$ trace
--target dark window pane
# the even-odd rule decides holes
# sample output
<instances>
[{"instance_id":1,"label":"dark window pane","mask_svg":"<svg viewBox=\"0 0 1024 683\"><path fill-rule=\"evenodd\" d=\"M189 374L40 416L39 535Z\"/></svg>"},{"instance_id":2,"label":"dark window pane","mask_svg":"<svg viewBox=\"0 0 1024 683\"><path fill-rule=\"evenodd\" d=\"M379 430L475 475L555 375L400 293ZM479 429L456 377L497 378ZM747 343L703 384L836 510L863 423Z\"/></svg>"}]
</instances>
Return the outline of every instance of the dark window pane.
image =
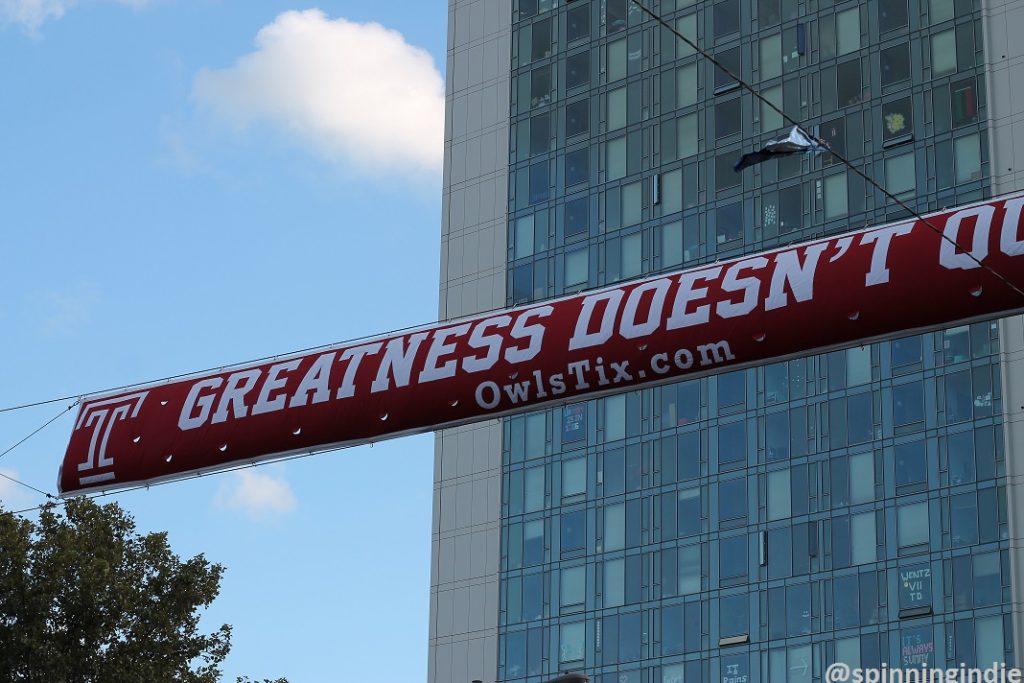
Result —
<instances>
[{"instance_id":1,"label":"dark window pane","mask_svg":"<svg viewBox=\"0 0 1024 683\"><path fill-rule=\"evenodd\" d=\"M549 199L549 165L547 160L530 166L529 183L529 198L530 204L535 204Z\"/></svg>"},{"instance_id":2,"label":"dark window pane","mask_svg":"<svg viewBox=\"0 0 1024 683\"><path fill-rule=\"evenodd\" d=\"M528 301L532 298L533 288L533 265L528 263L516 267L513 273L513 298L515 302L521 302Z\"/></svg>"},{"instance_id":3,"label":"dark window pane","mask_svg":"<svg viewBox=\"0 0 1024 683\"><path fill-rule=\"evenodd\" d=\"M780 0L757 0L758 16L759 27L764 28L772 26L781 22L781 13Z\"/></svg>"},{"instance_id":4,"label":"dark window pane","mask_svg":"<svg viewBox=\"0 0 1024 683\"><path fill-rule=\"evenodd\" d=\"M913 134L913 106L911 97L905 97L882 105L883 142L904 136Z\"/></svg>"},{"instance_id":5,"label":"dark window pane","mask_svg":"<svg viewBox=\"0 0 1024 683\"><path fill-rule=\"evenodd\" d=\"M901 486L921 483L927 480L927 469L926 444L923 440L911 443L895 445L895 465L896 485Z\"/></svg>"},{"instance_id":6,"label":"dark window pane","mask_svg":"<svg viewBox=\"0 0 1024 683\"><path fill-rule=\"evenodd\" d=\"M969 371L964 371L947 375L945 379L946 423L950 424L970 420L972 416L972 408L973 402L971 390L971 376Z\"/></svg>"},{"instance_id":7,"label":"dark window pane","mask_svg":"<svg viewBox=\"0 0 1024 683\"><path fill-rule=\"evenodd\" d=\"M715 103L715 134L717 140L740 132L741 128L741 101L739 97L729 100Z\"/></svg>"},{"instance_id":8,"label":"dark window pane","mask_svg":"<svg viewBox=\"0 0 1024 683\"><path fill-rule=\"evenodd\" d=\"M786 588L787 631L789 636L805 635L811 633L811 593L809 584L794 585Z\"/></svg>"},{"instance_id":9,"label":"dark window pane","mask_svg":"<svg viewBox=\"0 0 1024 683\"><path fill-rule=\"evenodd\" d=\"M621 448L616 448L605 452L603 456L603 466L602 475L604 495L609 496L624 493L625 489L625 449Z\"/></svg>"},{"instance_id":10,"label":"dark window pane","mask_svg":"<svg viewBox=\"0 0 1024 683\"><path fill-rule=\"evenodd\" d=\"M974 588L974 607L981 607L999 604L1001 600L1001 589L1002 583L1000 573L1000 560L999 553L976 554L973 558Z\"/></svg>"},{"instance_id":11,"label":"dark window pane","mask_svg":"<svg viewBox=\"0 0 1024 683\"><path fill-rule=\"evenodd\" d=\"M881 82L884 86L910 79L910 64L909 43L904 43L883 49L880 53Z\"/></svg>"},{"instance_id":12,"label":"dark window pane","mask_svg":"<svg viewBox=\"0 0 1024 683\"><path fill-rule=\"evenodd\" d=\"M530 77L531 108L546 105L550 103L551 84L551 68L549 64L532 70Z\"/></svg>"},{"instance_id":13,"label":"dark window pane","mask_svg":"<svg viewBox=\"0 0 1024 683\"><path fill-rule=\"evenodd\" d=\"M974 433L969 431L948 435L947 440L947 452L950 484L955 485L971 482L975 480L974 442Z\"/></svg>"},{"instance_id":14,"label":"dark window pane","mask_svg":"<svg viewBox=\"0 0 1024 683\"><path fill-rule=\"evenodd\" d=\"M701 532L701 518L702 514L700 492L699 488L681 490L678 495L678 536L683 537L696 534Z\"/></svg>"},{"instance_id":15,"label":"dark window pane","mask_svg":"<svg viewBox=\"0 0 1024 683\"><path fill-rule=\"evenodd\" d=\"M802 194L800 184L779 189L779 232L782 234L802 229Z\"/></svg>"},{"instance_id":16,"label":"dark window pane","mask_svg":"<svg viewBox=\"0 0 1024 683\"><path fill-rule=\"evenodd\" d=\"M572 137L589 131L589 100L581 99L567 104L565 109L566 125L565 123L566 137Z\"/></svg>"},{"instance_id":17,"label":"dark window pane","mask_svg":"<svg viewBox=\"0 0 1024 683\"><path fill-rule=\"evenodd\" d=\"M720 572L722 578L747 577L747 542L746 535L732 537L722 538L720 542Z\"/></svg>"},{"instance_id":18,"label":"dark window pane","mask_svg":"<svg viewBox=\"0 0 1024 683\"><path fill-rule=\"evenodd\" d=\"M642 648L641 612L634 612L621 615L619 621L619 661L626 662L640 660Z\"/></svg>"},{"instance_id":19,"label":"dark window pane","mask_svg":"<svg viewBox=\"0 0 1024 683\"><path fill-rule=\"evenodd\" d=\"M923 385L921 381L898 385L893 387L893 414L895 426L901 426L922 422L924 418L923 395Z\"/></svg>"},{"instance_id":20,"label":"dark window pane","mask_svg":"<svg viewBox=\"0 0 1024 683\"><path fill-rule=\"evenodd\" d=\"M533 117L530 121L530 156L546 153L549 149L550 145L550 117L547 113Z\"/></svg>"},{"instance_id":21,"label":"dark window pane","mask_svg":"<svg viewBox=\"0 0 1024 683\"><path fill-rule=\"evenodd\" d=\"M676 605L663 608L661 612L662 626L662 655L680 654L684 652L684 636L683 605Z\"/></svg>"},{"instance_id":22,"label":"dark window pane","mask_svg":"<svg viewBox=\"0 0 1024 683\"><path fill-rule=\"evenodd\" d=\"M726 407L735 406L745 403L745 371L736 371L717 375L718 404L719 410ZM739 204L734 204L724 209L742 206ZM739 219L739 212L734 213L734 218ZM719 217L729 215L721 213L720 208Z\"/></svg>"},{"instance_id":23,"label":"dark window pane","mask_svg":"<svg viewBox=\"0 0 1024 683\"><path fill-rule=\"evenodd\" d=\"M766 432L765 436L766 458L769 462L788 459L790 455L790 436L789 431L790 421L788 412L780 412L767 415L765 419Z\"/></svg>"},{"instance_id":24,"label":"dark window pane","mask_svg":"<svg viewBox=\"0 0 1024 683\"><path fill-rule=\"evenodd\" d=\"M565 226L565 233L566 237L570 237L587 232L588 228L588 216L589 200L585 195L584 197L567 201L564 208Z\"/></svg>"},{"instance_id":25,"label":"dark window pane","mask_svg":"<svg viewBox=\"0 0 1024 683\"><path fill-rule=\"evenodd\" d=\"M861 99L861 67L859 58L841 63L837 67L837 86L838 106L843 107L858 103Z\"/></svg>"},{"instance_id":26,"label":"dark window pane","mask_svg":"<svg viewBox=\"0 0 1024 683\"><path fill-rule=\"evenodd\" d=\"M627 7L629 0L606 0L606 17L607 33L609 34L620 31L625 29L627 25Z\"/></svg>"},{"instance_id":27,"label":"dark window pane","mask_svg":"<svg viewBox=\"0 0 1024 683\"><path fill-rule=\"evenodd\" d=\"M532 32L531 59L534 60L546 58L551 55L552 40L551 23L551 19L545 19L532 25Z\"/></svg>"},{"instance_id":28,"label":"dark window pane","mask_svg":"<svg viewBox=\"0 0 1024 683\"><path fill-rule=\"evenodd\" d=\"M583 147L583 148L568 152L565 158L565 181L566 187L571 187L577 184L587 182L589 178L589 147Z\"/></svg>"},{"instance_id":29,"label":"dark window pane","mask_svg":"<svg viewBox=\"0 0 1024 683\"><path fill-rule=\"evenodd\" d=\"M734 33L739 32L740 16L740 7L739 0L724 0L715 4L713 9L714 29L714 35L716 39L723 36Z\"/></svg>"},{"instance_id":30,"label":"dark window pane","mask_svg":"<svg viewBox=\"0 0 1024 683\"><path fill-rule=\"evenodd\" d=\"M749 633L749 598L745 595L721 596L719 605L720 609L720 637L725 637Z\"/></svg>"},{"instance_id":31,"label":"dark window pane","mask_svg":"<svg viewBox=\"0 0 1024 683\"><path fill-rule=\"evenodd\" d=\"M700 477L702 458L700 432L687 432L678 436L678 475L680 480L684 481Z\"/></svg>"},{"instance_id":32,"label":"dark window pane","mask_svg":"<svg viewBox=\"0 0 1024 683\"><path fill-rule=\"evenodd\" d=\"M579 39L589 37L590 33L590 10L589 3L585 3L581 5L573 8L568 11L566 16L567 28L567 41L572 42Z\"/></svg>"},{"instance_id":33,"label":"dark window pane","mask_svg":"<svg viewBox=\"0 0 1024 683\"><path fill-rule=\"evenodd\" d=\"M731 469L737 465L742 466L746 459L746 435L745 422L741 421L719 425L719 451L718 455L719 469Z\"/></svg>"},{"instance_id":34,"label":"dark window pane","mask_svg":"<svg viewBox=\"0 0 1024 683\"><path fill-rule=\"evenodd\" d=\"M858 576L854 575L836 577L833 582L834 618L834 626L838 629L858 626L860 622L859 607L859 587Z\"/></svg>"},{"instance_id":35,"label":"dark window pane","mask_svg":"<svg viewBox=\"0 0 1024 683\"><path fill-rule=\"evenodd\" d=\"M782 578L790 576L792 572L792 556L793 552L791 534L791 528L768 529L768 578Z\"/></svg>"},{"instance_id":36,"label":"dark window pane","mask_svg":"<svg viewBox=\"0 0 1024 683\"><path fill-rule=\"evenodd\" d=\"M741 153L737 150L720 155L715 158L715 183L717 192L733 188L739 186L742 180L742 174L734 171L734 165Z\"/></svg>"},{"instance_id":37,"label":"dark window pane","mask_svg":"<svg viewBox=\"0 0 1024 683\"><path fill-rule=\"evenodd\" d=\"M872 393L863 393L848 397L847 405L848 415L848 443L853 444L869 441L873 438L872 411Z\"/></svg>"},{"instance_id":38,"label":"dark window pane","mask_svg":"<svg viewBox=\"0 0 1024 683\"><path fill-rule=\"evenodd\" d=\"M828 144L829 148L839 155L845 157L846 153L845 126L845 117L841 117L822 123L820 129L820 136L822 140ZM823 164L835 163L835 158L830 154L825 157Z\"/></svg>"},{"instance_id":39,"label":"dark window pane","mask_svg":"<svg viewBox=\"0 0 1024 683\"><path fill-rule=\"evenodd\" d=\"M891 345L891 351L892 363L894 367L917 363L920 363L922 359L922 340L920 336L915 336L894 340Z\"/></svg>"},{"instance_id":40,"label":"dark window pane","mask_svg":"<svg viewBox=\"0 0 1024 683\"><path fill-rule=\"evenodd\" d=\"M747 513L746 486L745 478L719 481L719 515L721 521L745 518Z\"/></svg>"},{"instance_id":41,"label":"dark window pane","mask_svg":"<svg viewBox=\"0 0 1024 683\"><path fill-rule=\"evenodd\" d=\"M906 0L879 0L879 30L883 32L906 26L908 22L908 12Z\"/></svg>"},{"instance_id":42,"label":"dark window pane","mask_svg":"<svg viewBox=\"0 0 1024 683\"><path fill-rule=\"evenodd\" d=\"M975 80L973 77L968 79L955 82L950 85L951 93L951 103L952 125L956 127L976 122L978 118L977 96Z\"/></svg>"},{"instance_id":43,"label":"dark window pane","mask_svg":"<svg viewBox=\"0 0 1024 683\"><path fill-rule=\"evenodd\" d=\"M590 54L589 49L569 56L566 60L566 88L570 89L584 85L590 82Z\"/></svg>"},{"instance_id":44,"label":"dark window pane","mask_svg":"<svg viewBox=\"0 0 1024 683\"><path fill-rule=\"evenodd\" d=\"M716 238L719 245L743 239L742 206L742 201L716 208ZM743 387L743 373L731 373L738 376L739 386ZM719 399L719 405L731 405L724 402L720 392ZM719 381L719 388L721 393L722 382ZM732 174L738 178L740 174Z\"/></svg>"},{"instance_id":45,"label":"dark window pane","mask_svg":"<svg viewBox=\"0 0 1024 683\"><path fill-rule=\"evenodd\" d=\"M544 595L543 584L544 574L531 574L523 576L523 584L522 617L525 621L539 619L543 617L543 609Z\"/></svg>"},{"instance_id":46,"label":"dark window pane","mask_svg":"<svg viewBox=\"0 0 1024 683\"><path fill-rule=\"evenodd\" d=\"M742 77L741 66L741 47L736 47L726 50L720 51L716 56L716 60L723 66L731 72ZM739 85L724 70L716 66L713 67L714 73L714 82L715 90L732 85Z\"/></svg>"},{"instance_id":47,"label":"dark window pane","mask_svg":"<svg viewBox=\"0 0 1024 683\"><path fill-rule=\"evenodd\" d=\"M974 492L950 496L950 513L951 539L953 547L972 545L978 542L977 500Z\"/></svg>"}]
</instances>

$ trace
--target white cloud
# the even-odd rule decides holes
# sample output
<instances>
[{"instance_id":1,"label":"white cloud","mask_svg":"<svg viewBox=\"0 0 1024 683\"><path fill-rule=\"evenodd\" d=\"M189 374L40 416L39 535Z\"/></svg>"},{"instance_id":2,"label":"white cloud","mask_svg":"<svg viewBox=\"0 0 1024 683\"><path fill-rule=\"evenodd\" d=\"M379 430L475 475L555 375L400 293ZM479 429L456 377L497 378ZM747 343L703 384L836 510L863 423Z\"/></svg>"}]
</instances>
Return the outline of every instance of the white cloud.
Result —
<instances>
[{"instance_id":1,"label":"white cloud","mask_svg":"<svg viewBox=\"0 0 1024 683\"><path fill-rule=\"evenodd\" d=\"M30 33L34 33L48 20L61 18L68 11L79 4L79 0L0 0L0 24L15 24L21 26ZM112 0L118 4L139 8L149 3L151 0Z\"/></svg>"},{"instance_id":2,"label":"white cloud","mask_svg":"<svg viewBox=\"0 0 1024 683\"><path fill-rule=\"evenodd\" d=\"M20 479L18 471L13 469L0 469L0 474L4 475L0 480L0 507L8 510L12 510L30 504L30 498L31 494L25 489L6 477L14 479Z\"/></svg>"},{"instance_id":3,"label":"white cloud","mask_svg":"<svg viewBox=\"0 0 1024 683\"><path fill-rule=\"evenodd\" d=\"M217 496L217 503L223 507L241 511L252 519L259 521L286 514L295 509L297 502L289 483L284 479L251 469L242 469L228 474L229 480L222 485Z\"/></svg>"},{"instance_id":4,"label":"white cloud","mask_svg":"<svg viewBox=\"0 0 1024 683\"><path fill-rule=\"evenodd\" d=\"M255 39L256 50L239 58L233 66L223 69L202 69L194 80L193 96L199 104L239 129L265 122L285 130L325 158L377 172L440 172L443 155L444 81L428 51L408 44L400 33L377 24L327 18L321 10L287 11L259 31Z\"/></svg>"}]
</instances>

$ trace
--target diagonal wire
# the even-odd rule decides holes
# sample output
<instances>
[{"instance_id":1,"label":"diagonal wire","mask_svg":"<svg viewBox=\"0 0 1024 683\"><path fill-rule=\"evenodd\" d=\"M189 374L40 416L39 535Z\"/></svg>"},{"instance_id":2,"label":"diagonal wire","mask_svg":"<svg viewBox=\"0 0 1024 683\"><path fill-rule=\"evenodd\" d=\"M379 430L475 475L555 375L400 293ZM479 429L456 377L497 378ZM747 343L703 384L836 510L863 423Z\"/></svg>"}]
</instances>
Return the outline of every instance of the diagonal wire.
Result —
<instances>
[{"instance_id":1,"label":"diagonal wire","mask_svg":"<svg viewBox=\"0 0 1024 683\"><path fill-rule=\"evenodd\" d=\"M42 495L51 500L56 500L56 496L25 482L1 472L0 473L0 477L11 482L32 490Z\"/></svg>"},{"instance_id":2,"label":"diagonal wire","mask_svg":"<svg viewBox=\"0 0 1024 683\"><path fill-rule=\"evenodd\" d=\"M2 452L0 452L0 459L7 455L47 427L75 407L79 403L77 401L69 405L63 410L26 436Z\"/></svg>"},{"instance_id":3,"label":"diagonal wire","mask_svg":"<svg viewBox=\"0 0 1024 683\"><path fill-rule=\"evenodd\" d=\"M704 58L708 60L756 98L767 105L789 123L799 128L816 143L830 149L830 153L840 162L849 168L888 198L924 224L929 228L1003 283L1024 299L1024 291L990 266L974 256L971 250L962 248L955 240L946 235L944 231L933 224L915 209L893 194L839 153L832 151L824 141L804 129L801 124L786 113L708 52L697 45L695 41L690 39L639 0L629 0L646 14L671 32Z\"/></svg>"}]
</instances>

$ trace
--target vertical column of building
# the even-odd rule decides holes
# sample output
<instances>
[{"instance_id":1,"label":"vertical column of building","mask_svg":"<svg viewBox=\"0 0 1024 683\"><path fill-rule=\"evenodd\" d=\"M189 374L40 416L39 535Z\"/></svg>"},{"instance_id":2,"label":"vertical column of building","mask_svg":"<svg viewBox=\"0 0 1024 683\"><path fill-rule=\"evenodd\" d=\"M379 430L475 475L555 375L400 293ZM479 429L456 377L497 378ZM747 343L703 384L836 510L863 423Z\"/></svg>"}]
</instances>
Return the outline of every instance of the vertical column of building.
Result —
<instances>
[{"instance_id":1,"label":"vertical column of building","mask_svg":"<svg viewBox=\"0 0 1024 683\"><path fill-rule=\"evenodd\" d=\"M505 303L505 288L509 71L510 0L450 0L447 57L446 120L439 316L442 320L502 307ZM501 422L491 421L437 433L435 457L428 679L430 683L478 680L494 681L497 677L498 561L500 544Z\"/></svg>"},{"instance_id":2,"label":"vertical column of building","mask_svg":"<svg viewBox=\"0 0 1024 683\"><path fill-rule=\"evenodd\" d=\"M1024 190L1024 60L1024 47L1018 38L1024 33L1024 4L1010 0L986 0L983 4L983 24L986 49L986 83L988 92L990 171L993 195ZM1024 491L1020 478L1024 473L1024 359L1024 318L1017 316L1000 321L1000 328L1004 423L1004 442L1008 477L1007 492L1013 601L1014 647L1018 667L1024 654L1024 613L1021 608L1021 578L1024 571L1024 545L1020 540L1024 531Z\"/></svg>"}]
</instances>

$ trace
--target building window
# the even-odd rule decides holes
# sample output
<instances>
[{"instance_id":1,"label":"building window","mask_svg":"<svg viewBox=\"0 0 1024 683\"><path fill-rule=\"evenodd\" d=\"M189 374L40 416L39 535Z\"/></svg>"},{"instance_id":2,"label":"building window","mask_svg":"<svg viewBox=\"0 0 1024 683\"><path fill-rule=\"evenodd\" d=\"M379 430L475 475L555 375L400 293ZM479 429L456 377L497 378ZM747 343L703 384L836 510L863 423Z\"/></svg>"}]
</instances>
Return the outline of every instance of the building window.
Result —
<instances>
[{"instance_id":1,"label":"building window","mask_svg":"<svg viewBox=\"0 0 1024 683\"><path fill-rule=\"evenodd\" d=\"M589 157L590 151L589 147L584 147L568 152L565 157L565 183L567 188L572 187L579 184L588 182L589 178Z\"/></svg>"},{"instance_id":2,"label":"building window","mask_svg":"<svg viewBox=\"0 0 1024 683\"><path fill-rule=\"evenodd\" d=\"M747 513L747 502L746 497L747 491L745 478L719 481L719 514L720 522L726 522L734 520L745 520Z\"/></svg>"},{"instance_id":3,"label":"building window","mask_svg":"<svg viewBox=\"0 0 1024 683\"><path fill-rule=\"evenodd\" d=\"M920 380L893 386L893 414L895 427L899 427L919 424L924 421L924 407L923 384Z\"/></svg>"},{"instance_id":4,"label":"building window","mask_svg":"<svg viewBox=\"0 0 1024 683\"><path fill-rule=\"evenodd\" d=\"M715 55L717 61L730 72L742 77L741 46L721 51ZM738 86L738 83L721 68L713 65L715 91L718 92Z\"/></svg>"},{"instance_id":5,"label":"building window","mask_svg":"<svg viewBox=\"0 0 1024 683\"><path fill-rule=\"evenodd\" d=\"M740 5L739 0L723 0L714 4L713 11L714 35L716 39L739 32L740 16Z\"/></svg>"},{"instance_id":6,"label":"building window","mask_svg":"<svg viewBox=\"0 0 1024 683\"><path fill-rule=\"evenodd\" d=\"M761 113L761 131L765 133L773 131L783 126L784 122L783 118L779 111L782 111L783 105L783 90L781 85L765 89L762 94L767 101L774 105L776 109L774 109L765 102L759 102Z\"/></svg>"},{"instance_id":7,"label":"building window","mask_svg":"<svg viewBox=\"0 0 1024 683\"><path fill-rule=\"evenodd\" d=\"M875 497L874 454L869 452L849 456L850 480L850 504L853 505L873 501Z\"/></svg>"},{"instance_id":8,"label":"building window","mask_svg":"<svg viewBox=\"0 0 1024 683\"><path fill-rule=\"evenodd\" d=\"M532 566L540 564L544 561L544 520L534 520L524 524L523 557L523 562L524 566Z\"/></svg>"},{"instance_id":9,"label":"building window","mask_svg":"<svg viewBox=\"0 0 1024 683\"><path fill-rule=\"evenodd\" d=\"M697 14L690 14L677 20L676 25L676 30L692 42L698 45L697 18ZM695 52L691 46L681 39L676 39L676 58L679 59L693 55Z\"/></svg>"},{"instance_id":10,"label":"building window","mask_svg":"<svg viewBox=\"0 0 1024 683\"><path fill-rule=\"evenodd\" d=\"M826 220L831 220L845 216L848 211L847 174L843 172L825 177L824 182L824 214Z\"/></svg>"},{"instance_id":11,"label":"building window","mask_svg":"<svg viewBox=\"0 0 1024 683\"><path fill-rule=\"evenodd\" d=\"M981 157L980 138L978 134L953 139L954 164L956 183L961 184L978 180L982 177L981 168Z\"/></svg>"},{"instance_id":12,"label":"building window","mask_svg":"<svg viewBox=\"0 0 1024 683\"><path fill-rule=\"evenodd\" d=\"M935 77L955 72L957 68L956 39L954 30L951 29L931 35L931 48L933 76Z\"/></svg>"},{"instance_id":13,"label":"building window","mask_svg":"<svg viewBox=\"0 0 1024 683\"><path fill-rule=\"evenodd\" d=\"M590 54L589 50L585 50L568 56L566 60L566 77L565 79L566 89L569 90L589 84L590 80Z\"/></svg>"},{"instance_id":14,"label":"building window","mask_svg":"<svg viewBox=\"0 0 1024 683\"><path fill-rule=\"evenodd\" d=\"M681 596L700 592L702 585L701 550L701 545L682 546L678 550L678 592Z\"/></svg>"},{"instance_id":15,"label":"building window","mask_svg":"<svg viewBox=\"0 0 1024 683\"><path fill-rule=\"evenodd\" d=\"M702 506L699 486L679 491L678 496L678 536L683 537L698 534L702 531Z\"/></svg>"},{"instance_id":16,"label":"building window","mask_svg":"<svg viewBox=\"0 0 1024 683\"><path fill-rule=\"evenodd\" d=\"M604 607L614 607L623 605L625 602L625 562L623 559L605 560L603 567L604 580L603 601Z\"/></svg>"},{"instance_id":17,"label":"building window","mask_svg":"<svg viewBox=\"0 0 1024 683\"><path fill-rule=\"evenodd\" d=\"M742 467L746 462L746 422L740 421L720 424L718 431L718 453L719 471L735 469L737 467Z\"/></svg>"},{"instance_id":18,"label":"building window","mask_svg":"<svg viewBox=\"0 0 1024 683\"><path fill-rule=\"evenodd\" d=\"M911 443L897 444L894 449L895 453L895 477L898 493L900 487L927 483L927 457L925 441L916 441Z\"/></svg>"},{"instance_id":19,"label":"building window","mask_svg":"<svg viewBox=\"0 0 1024 683\"><path fill-rule=\"evenodd\" d=\"M607 179L610 181L619 179L625 176L626 172L626 136L621 137L608 140L606 144L606 167Z\"/></svg>"},{"instance_id":20,"label":"building window","mask_svg":"<svg viewBox=\"0 0 1024 683\"><path fill-rule=\"evenodd\" d=\"M607 96L607 127L608 131L613 131L622 128L626 126L626 88L622 87L609 92Z\"/></svg>"},{"instance_id":21,"label":"building window","mask_svg":"<svg viewBox=\"0 0 1024 683\"><path fill-rule=\"evenodd\" d=\"M562 663L580 661L584 659L585 642L585 622L576 622L578 623L564 624L560 625L559 650L559 662Z\"/></svg>"},{"instance_id":22,"label":"building window","mask_svg":"<svg viewBox=\"0 0 1024 683\"><path fill-rule=\"evenodd\" d=\"M859 57L836 65L838 106L841 108L859 103L861 99L861 66Z\"/></svg>"},{"instance_id":23,"label":"building window","mask_svg":"<svg viewBox=\"0 0 1024 683\"><path fill-rule=\"evenodd\" d=\"M582 510L568 513L561 514L561 551L564 553L585 550L586 546L586 512Z\"/></svg>"},{"instance_id":24,"label":"building window","mask_svg":"<svg viewBox=\"0 0 1024 683\"><path fill-rule=\"evenodd\" d=\"M715 107L715 138L719 139L740 133L742 127L741 120L741 101L739 97L735 98L716 102Z\"/></svg>"},{"instance_id":25,"label":"building window","mask_svg":"<svg viewBox=\"0 0 1024 683\"><path fill-rule=\"evenodd\" d=\"M574 459L563 461L562 466L562 497L568 497L586 493L586 458L574 458Z\"/></svg>"},{"instance_id":26,"label":"building window","mask_svg":"<svg viewBox=\"0 0 1024 683\"><path fill-rule=\"evenodd\" d=\"M759 40L760 71L761 80L765 80L781 76L782 72L782 57L781 34L775 34Z\"/></svg>"},{"instance_id":27,"label":"building window","mask_svg":"<svg viewBox=\"0 0 1024 683\"><path fill-rule=\"evenodd\" d=\"M908 96L882 104L882 120L883 142L893 141L904 137L913 135L914 127L912 98Z\"/></svg>"},{"instance_id":28,"label":"building window","mask_svg":"<svg viewBox=\"0 0 1024 683\"><path fill-rule=\"evenodd\" d=\"M749 597L745 594L738 595L722 596L719 601L719 613L720 637L727 637L748 634L750 629L749 620Z\"/></svg>"},{"instance_id":29,"label":"building window","mask_svg":"<svg viewBox=\"0 0 1024 683\"><path fill-rule=\"evenodd\" d=\"M860 49L860 38L861 34L860 23L860 7L854 7L836 14L836 48L837 56L842 56Z\"/></svg>"},{"instance_id":30,"label":"building window","mask_svg":"<svg viewBox=\"0 0 1024 683\"><path fill-rule=\"evenodd\" d=\"M885 169L886 187L888 191L894 194L899 194L912 191L916 186L916 169L914 153L913 152L899 156L887 157L884 162Z\"/></svg>"},{"instance_id":31,"label":"building window","mask_svg":"<svg viewBox=\"0 0 1024 683\"><path fill-rule=\"evenodd\" d=\"M788 518L791 514L791 490L790 469L767 472L767 512L768 520L771 521Z\"/></svg>"},{"instance_id":32,"label":"building window","mask_svg":"<svg viewBox=\"0 0 1024 683\"><path fill-rule=\"evenodd\" d=\"M899 546L901 550L913 549L917 546L927 546L929 538L928 502L920 502L912 504L904 504L897 506L897 527Z\"/></svg>"},{"instance_id":33,"label":"building window","mask_svg":"<svg viewBox=\"0 0 1024 683\"><path fill-rule=\"evenodd\" d=\"M733 242L741 241L743 238L742 201L717 207L715 214L717 242L720 245L726 245ZM733 173L733 177L739 178L739 174Z\"/></svg>"},{"instance_id":34,"label":"building window","mask_svg":"<svg viewBox=\"0 0 1024 683\"><path fill-rule=\"evenodd\" d=\"M588 277L588 249L585 247L572 251L566 252L565 257L565 286L568 287L587 283Z\"/></svg>"},{"instance_id":35,"label":"building window","mask_svg":"<svg viewBox=\"0 0 1024 683\"><path fill-rule=\"evenodd\" d=\"M720 575L722 579L747 578L747 540L745 535L721 538L719 542L720 561ZM729 584L736 584L734 580Z\"/></svg>"},{"instance_id":36,"label":"building window","mask_svg":"<svg viewBox=\"0 0 1024 683\"><path fill-rule=\"evenodd\" d=\"M850 516L851 560L854 565L876 561L876 521L874 512L868 512Z\"/></svg>"},{"instance_id":37,"label":"building window","mask_svg":"<svg viewBox=\"0 0 1024 683\"><path fill-rule=\"evenodd\" d=\"M588 197L584 196L579 198L567 201L564 206L564 226L566 239L579 235L587 233L589 228L589 202Z\"/></svg>"},{"instance_id":38,"label":"building window","mask_svg":"<svg viewBox=\"0 0 1024 683\"><path fill-rule=\"evenodd\" d=\"M909 43L903 43L880 50L881 84L885 86L909 80L911 71Z\"/></svg>"},{"instance_id":39,"label":"building window","mask_svg":"<svg viewBox=\"0 0 1024 683\"><path fill-rule=\"evenodd\" d=\"M698 100L698 71L696 61L687 65L680 67L676 70L676 107L681 108L691 106L696 104Z\"/></svg>"},{"instance_id":40,"label":"building window","mask_svg":"<svg viewBox=\"0 0 1024 683\"><path fill-rule=\"evenodd\" d=\"M590 36L590 7L586 4L572 8L570 8L566 15L566 32L567 42L571 43Z\"/></svg>"},{"instance_id":41,"label":"building window","mask_svg":"<svg viewBox=\"0 0 1024 683\"><path fill-rule=\"evenodd\" d=\"M563 612L573 608L582 609L586 599L586 566L581 566L563 568L560 573L560 605Z\"/></svg>"},{"instance_id":42,"label":"building window","mask_svg":"<svg viewBox=\"0 0 1024 683\"><path fill-rule=\"evenodd\" d=\"M977 508L977 498L974 492L967 493L950 496L949 500L950 512L950 524L951 542L953 547L969 546L978 543L979 538Z\"/></svg>"},{"instance_id":43,"label":"building window","mask_svg":"<svg viewBox=\"0 0 1024 683\"><path fill-rule=\"evenodd\" d=\"M530 74L530 107L534 108L547 105L551 100L551 65L544 65L532 70Z\"/></svg>"},{"instance_id":44,"label":"building window","mask_svg":"<svg viewBox=\"0 0 1024 683\"><path fill-rule=\"evenodd\" d=\"M609 551L618 550L623 548L625 544L625 505L621 503L604 507L604 550Z\"/></svg>"},{"instance_id":45,"label":"building window","mask_svg":"<svg viewBox=\"0 0 1024 683\"><path fill-rule=\"evenodd\" d=\"M879 28L880 32L885 32L907 26L908 22L908 9L906 0L879 0Z\"/></svg>"},{"instance_id":46,"label":"building window","mask_svg":"<svg viewBox=\"0 0 1024 683\"><path fill-rule=\"evenodd\" d=\"M589 132L589 108L590 104L588 99L581 99L567 104L565 109L566 129L566 137L569 138Z\"/></svg>"},{"instance_id":47,"label":"building window","mask_svg":"<svg viewBox=\"0 0 1024 683\"><path fill-rule=\"evenodd\" d=\"M683 159L696 155L699 150L699 141L698 118L697 113L687 115L676 118L677 136L677 154L678 158Z\"/></svg>"},{"instance_id":48,"label":"building window","mask_svg":"<svg viewBox=\"0 0 1024 683\"><path fill-rule=\"evenodd\" d=\"M626 39L623 38L609 43L607 49L607 66L608 82L611 83L626 77L627 73L627 50Z\"/></svg>"}]
</instances>

